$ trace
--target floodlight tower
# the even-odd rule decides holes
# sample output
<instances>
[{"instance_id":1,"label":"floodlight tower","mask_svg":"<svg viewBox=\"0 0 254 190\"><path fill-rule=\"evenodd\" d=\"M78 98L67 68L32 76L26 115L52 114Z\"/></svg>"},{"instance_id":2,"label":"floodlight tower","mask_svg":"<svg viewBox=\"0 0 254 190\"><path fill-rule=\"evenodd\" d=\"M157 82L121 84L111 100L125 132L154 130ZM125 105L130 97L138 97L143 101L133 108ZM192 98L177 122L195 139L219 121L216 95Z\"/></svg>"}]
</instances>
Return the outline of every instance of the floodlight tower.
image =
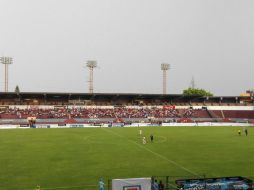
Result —
<instances>
[{"instance_id":1,"label":"floodlight tower","mask_svg":"<svg viewBox=\"0 0 254 190\"><path fill-rule=\"evenodd\" d=\"M94 68L98 67L97 66L97 62L93 60L89 60L91 61L87 61L86 66L87 68L88 66L89 72L89 82L88 80L89 84L89 93L93 94L91 93L93 93L93 72Z\"/></svg>"},{"instance_id":2,"label":"floodlight tower","mask_svg":"<svg viewBox=\"0 0 254 190\"><path fill-rule=\"evenodd\" d=\"M167 72L170 68L170 64L164 63L161 64L161 69L163 72L163 94L166 94L167 92Z\"/></svg>"},{"instance_id":3,"label":"floodlight tower","mask_svg":"<svg viewBox=\"0 0 254 190\"><path fill-rule=\"evenodd\" d=\"M5 80L4 85L5 83L4 91L7 92L8 92L8 73L9 75L8 70L8 66L13 63L13 59L10 57L1 57L0 60L3 65L4 63L5 69Z\"/></svg>"}]
</instances>

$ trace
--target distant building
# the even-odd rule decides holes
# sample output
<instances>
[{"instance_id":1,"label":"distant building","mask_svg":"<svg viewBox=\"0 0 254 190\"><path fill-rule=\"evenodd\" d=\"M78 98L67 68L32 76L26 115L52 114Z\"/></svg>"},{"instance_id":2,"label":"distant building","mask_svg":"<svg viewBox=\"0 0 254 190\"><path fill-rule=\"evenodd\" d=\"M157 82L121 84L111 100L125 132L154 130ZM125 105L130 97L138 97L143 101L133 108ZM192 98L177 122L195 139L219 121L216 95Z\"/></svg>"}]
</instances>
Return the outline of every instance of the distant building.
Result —
<instances>
[{"instance_id":1,"label":"distant building","mask_svg":"<svg viewBox=\"0 0 254 190\"><path fill-rule=\"evenodd\" d=\"M244 93L241 93L240 96L246 97L250 97L254 96L254 90L248 90Z\"/></svg>"}]
</instances>

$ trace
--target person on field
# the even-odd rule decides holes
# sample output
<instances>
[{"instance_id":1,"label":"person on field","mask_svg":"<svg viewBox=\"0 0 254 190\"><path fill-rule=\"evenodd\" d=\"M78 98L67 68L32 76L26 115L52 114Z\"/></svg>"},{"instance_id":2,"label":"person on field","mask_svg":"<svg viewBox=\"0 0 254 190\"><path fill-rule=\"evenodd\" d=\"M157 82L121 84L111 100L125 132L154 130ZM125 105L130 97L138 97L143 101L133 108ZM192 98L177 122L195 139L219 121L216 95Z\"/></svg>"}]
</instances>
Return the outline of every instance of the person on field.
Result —
<instances>
[{"instance_id":1,"label":"person on field","mask_svg":"<svg viewBox=\"0 0 254 190\"><path fill-rule=\"evenodd\" d=\"M139 133L140 137L142 134L142 130L140 128Z\"/></svg>"},{"instance_id":2,"label":"person on field","mask_svg":"<svg viewBox=\"0 0 254 190\"><path fill-rule=\"evenodd\" d=\"M245 126L244 131L246 136L248 136L248 130Z\"/></svg>"},{"instance_id":3,"label":"person on field","mask_svg":"<svg viewBox=\"0 0 254 190\"><path fill-rule=\"evenodd\" d=\"M152 143L154 138L152 133L150 136L150 140Z\"/></svg>"},{"instance_id":4,"label":"person on field","mask_svg":"<svg viewBox=\"0 0 254 190\"><path fill-rule=\"evenodd\" d=\"M239 128L238 133L238 135L241 136L241 130Z\"/></svg>"},{"instance_id":5,"label":"person on field","mask_svg":"<svg viewBox=\"0 0 254 190\"><path fill-rule=\"evenodd\" d=\"M104 185L105 185L103 181L101 180L103 179L100 179L99 184L99 188L100 190L104 190Z\"/></svg>"},{"instance_id":6,"label":"person on field","mask_svg":"<svg viewBox=\"0 0 254 190\"><path fill-rule=\"evenodd\" d=\"M146 145L146 137L143 137L142 141L144 145L145 143Z\"/></svg>"}]
</instances>

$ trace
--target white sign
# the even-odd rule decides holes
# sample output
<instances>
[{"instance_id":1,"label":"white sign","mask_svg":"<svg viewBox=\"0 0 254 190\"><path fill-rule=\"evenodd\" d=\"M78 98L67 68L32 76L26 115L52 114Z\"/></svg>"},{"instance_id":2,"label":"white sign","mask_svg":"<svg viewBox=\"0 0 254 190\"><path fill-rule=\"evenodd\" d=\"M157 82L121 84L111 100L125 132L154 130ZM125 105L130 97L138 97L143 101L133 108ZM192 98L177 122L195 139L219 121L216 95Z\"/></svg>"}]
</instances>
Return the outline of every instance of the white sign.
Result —
<instances>
[{"instance_id":1,"label":"white sign","mask_svg":"<svg viewBox=\"0 0 254 190\"><path fill-rule=\"evenodd\" d=\"M112 190L151 190L151 178L131 178L127 179L113 179L112 182Z\"/></svg>"}]
</instances>

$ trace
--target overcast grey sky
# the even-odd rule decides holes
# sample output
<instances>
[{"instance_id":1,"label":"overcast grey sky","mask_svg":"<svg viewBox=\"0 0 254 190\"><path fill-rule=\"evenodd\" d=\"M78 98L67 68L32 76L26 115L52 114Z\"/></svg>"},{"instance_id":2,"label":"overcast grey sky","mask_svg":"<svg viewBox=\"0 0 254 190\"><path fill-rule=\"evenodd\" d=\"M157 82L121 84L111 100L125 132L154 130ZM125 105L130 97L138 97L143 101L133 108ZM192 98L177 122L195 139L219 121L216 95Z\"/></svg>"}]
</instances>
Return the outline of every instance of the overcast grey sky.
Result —
<instances>
[{"instance_id":1,"label":"overcast grey sky","mask_svg":"<svg viewBox=\"0 0 254 190\"><path fill-rule=\"evenodd\" d=\"M38 92L88 92L88 70L83 68L86 61L91 59L98 61L99 68L94 71L94 92L107 93L162 93L162 73L159 65L164 62L171 64L172 68L168 75L168 93L181 93L183 89L189 87L193 75L197 87L206 89L217 95L238 95L248 89L254 88L253 81L254 59L254 0L248 0L0 0L0 56L12 56L14 61L9 70L9 91L14 91L15 86L19 85L21 91ZM0 90L4 91L4 67L0 66Z\"/></svg>"}]
</instances>

